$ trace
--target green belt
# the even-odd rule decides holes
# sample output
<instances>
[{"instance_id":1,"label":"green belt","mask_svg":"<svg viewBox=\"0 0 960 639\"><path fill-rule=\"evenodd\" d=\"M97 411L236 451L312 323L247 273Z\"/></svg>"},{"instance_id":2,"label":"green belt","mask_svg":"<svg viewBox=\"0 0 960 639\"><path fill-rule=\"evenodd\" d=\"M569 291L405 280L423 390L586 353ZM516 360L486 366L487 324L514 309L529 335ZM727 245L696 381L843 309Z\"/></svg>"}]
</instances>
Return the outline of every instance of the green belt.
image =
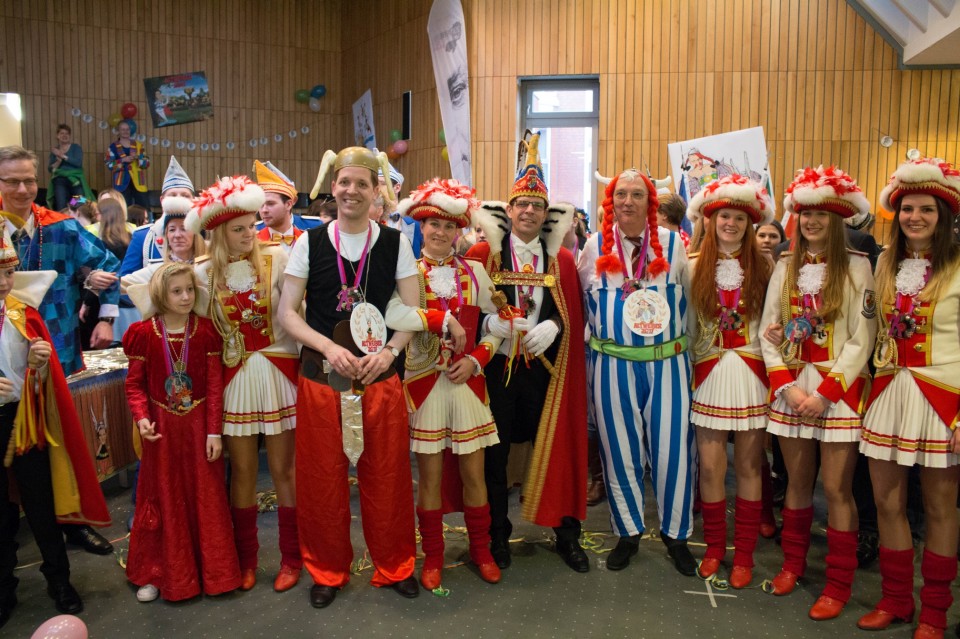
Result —
<instances>
[{"instance_id":1,"label":"green belt","mask_svg":"<svg viewBox=\"0 0 960 639\"><path fill-rule=\"evenodd\" d=\"M684 335L672 340L659 344L647 346L632 346L619 344L609 339L603 340L591 335L589 345L595 351L621 359L642 362L662 360L676 356L686 351L688 346L688 337Z\"/></svg>"}]
</instances>

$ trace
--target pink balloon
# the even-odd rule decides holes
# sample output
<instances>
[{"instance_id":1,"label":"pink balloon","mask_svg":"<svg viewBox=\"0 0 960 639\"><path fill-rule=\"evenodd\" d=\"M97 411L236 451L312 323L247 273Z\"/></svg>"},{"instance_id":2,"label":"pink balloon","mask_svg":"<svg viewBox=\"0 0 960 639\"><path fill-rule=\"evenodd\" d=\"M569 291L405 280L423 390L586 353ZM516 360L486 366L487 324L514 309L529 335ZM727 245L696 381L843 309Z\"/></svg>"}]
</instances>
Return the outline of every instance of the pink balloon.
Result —
<instances>
[{"instance_id":1,"label":"pink balloon","mask_svg":"<svg viewBox=\"0 0 960 639\"><path fill-rule=\"evenodd\" d=\"M88 639L88 630L84 622L76 616L70 615L59 615L46 620L33 634L30 639Z\"/></svg>"},{"instance_id":2,"label":"pink balloon","mask_svg":"<svg viewBox=\"0 0 960 639\"><path fill-rule=\"evenodd\" d=\"M392 146L395 153L401 155L405 154L408 150L408 142L405 140L399 140L394 142Z\"/></svg>"}]
</instances>

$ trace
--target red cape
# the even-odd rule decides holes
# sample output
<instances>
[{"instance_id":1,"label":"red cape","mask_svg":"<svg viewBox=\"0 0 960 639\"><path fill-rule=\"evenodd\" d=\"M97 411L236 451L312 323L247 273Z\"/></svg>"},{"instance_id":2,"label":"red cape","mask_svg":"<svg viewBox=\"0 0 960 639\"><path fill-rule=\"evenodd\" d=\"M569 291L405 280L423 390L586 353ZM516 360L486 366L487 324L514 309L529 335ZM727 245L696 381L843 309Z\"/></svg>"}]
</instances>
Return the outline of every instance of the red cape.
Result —
<instances>
[{"instance_id":1,"label":"red cape","mask_svg":"<svg viewBox=\"0 0 960 639\"><path fill-rule=\"evenodd\" d=\"M579 277L572 254L562 247L555 258L551 258L547 271L556 278L556 286L549 289L563 323L558 352L554 364L557 373L550 380L524 485L522 517L541 526L556 527L561 525L563 517L574 517L582 521L586 516L587 460L587 400L584 382L586 378L585 363L583 303ZM490 247L485 241L471 247L467 257L481 262L489 272L499 269L499 260L491 260ZM455 496L446 491L445 496Z\"/></svg>"},{"instance_id":2,"label":"red cape","mask_svg":"<svg viewBox=\"0 0 960 639\"><path fill-rule=\"evenodd\" d=\"M80 512L58 513L57 518L59 523L82 524L103 527L110 525L111 519L97 477L92 458L57 355L54 350L49 361L48 379L44 384L48 400L45 405L48 413L57 412L62 430L62 446L65 450L70 466L67 470L73 487L79 498ZM38 312L33 307L25 306L25 329L28 339L40 338L48 342L52 341L47 329ZM51 464L62 463L56 460L56 456L51 455ZM11 473L11 486L13 481Z\"/></svg>"}]
</instances>

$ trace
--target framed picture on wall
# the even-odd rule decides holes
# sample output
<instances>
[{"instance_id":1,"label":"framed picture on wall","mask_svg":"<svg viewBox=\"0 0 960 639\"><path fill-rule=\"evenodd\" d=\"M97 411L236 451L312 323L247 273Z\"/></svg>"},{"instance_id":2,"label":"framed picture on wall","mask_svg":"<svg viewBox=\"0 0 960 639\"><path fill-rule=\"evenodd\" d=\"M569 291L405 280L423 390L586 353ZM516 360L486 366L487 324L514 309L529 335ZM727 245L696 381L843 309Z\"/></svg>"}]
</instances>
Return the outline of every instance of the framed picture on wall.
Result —
<instances>
[{"instance_id":1,"label":"framed picture on wall","mask_svg":"<svg viewBox=\"0 0 960 639\"><path fill-rule=\"evenodd\" d=\"M205 72L200 71L175 75L153 77L144 79L146 98L153 124L157 128L205 120L213 118L213 107Z\"/></svg>"}]
</instances>

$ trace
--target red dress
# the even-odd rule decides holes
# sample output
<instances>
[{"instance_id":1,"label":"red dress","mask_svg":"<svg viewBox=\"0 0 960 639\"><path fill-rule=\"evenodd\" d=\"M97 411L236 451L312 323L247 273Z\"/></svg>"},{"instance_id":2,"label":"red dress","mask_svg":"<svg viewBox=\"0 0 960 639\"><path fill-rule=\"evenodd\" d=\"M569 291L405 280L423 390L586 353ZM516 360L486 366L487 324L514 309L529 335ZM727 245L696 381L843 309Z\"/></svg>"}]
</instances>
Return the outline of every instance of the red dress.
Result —
<instances>
[{"instance_id":1,"label":"red dress","mask_svg":"<svg viewBox=\"0 0 960 639\"><path fill-rule=\"evenodd\" d=\"M151 584L158 588L162 597L170 601L188 599L203 593L213 595L235 590L240 586L240 574L226 492L223 457L212 463L206 460L206 438L208 434L220 434L222 426L222 366L220 355L222 340L210 320L191 314L189 323L190 337L186 373L192 382L190 407L170 410L165 383L167 378L165 346L157 317L133 324L124 335L123 346L129 362L126 392L134 421L147 418L156 423L156 432L163 436L155 442L144 441L135 514L126 571L129 580L139 586ZM183 345L182 334L171 338L174 352L179 352Z\"/></svg>"}]
</instances>

